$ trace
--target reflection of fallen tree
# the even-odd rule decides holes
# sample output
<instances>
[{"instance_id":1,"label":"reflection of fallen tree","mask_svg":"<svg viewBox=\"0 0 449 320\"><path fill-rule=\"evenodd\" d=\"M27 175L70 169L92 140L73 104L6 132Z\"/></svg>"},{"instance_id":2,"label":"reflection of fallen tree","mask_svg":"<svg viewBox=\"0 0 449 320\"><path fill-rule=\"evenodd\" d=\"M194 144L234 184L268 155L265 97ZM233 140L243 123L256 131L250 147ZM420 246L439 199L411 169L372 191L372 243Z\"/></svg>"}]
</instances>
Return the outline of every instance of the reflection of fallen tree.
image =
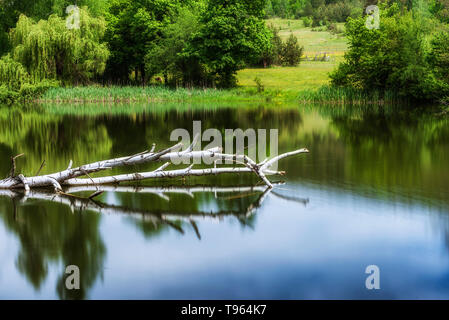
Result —
<instances>
[{"instance_id":1,"label":"reflection of fallen tree","mask_svg":"<svg viewBox=\"0 0 449 320\"><path fill-rule=\"evenodd\" d=\"M280 198L288 201L292 201L296 202L301 203L306 206L309 201L309 199L307 199L291 196L283 195L277 192L273 191L272 194Z\"/></svg>"},{"instance_id":2,"label":"reflection of fallen tree","mask_svg":"<svg viewBox=\"0 0 449 320\"><path fill-rule=\"evenodd\" d=\"M265 186L240 186L224 187L204 186L182 187L177 186L159 187L124 186L114 186L106 185L104 186L83 186L69 187L63 192L54 193L48 190L42 189L33 189L26 192L19 190L0 189L0 196L7 196L14 200L14 202L19 201L24 204L29 200L40 200L49 201L62 204L70 207L72 211L86 211L86 210L108 215L117 215L128 216L158 225L166 225L176 230L181 233L185 233L183 229L177 222L187 222L192 226L199 239L200 235L197 225L197 220L214 220L221 221L225 218L230 217L235 217L242 223L252 216L262 204L269 194L285 199L285 197L277 193L271 192L272 188ZM144 193L157 195L168 201L170 200L167 194L171 193L184 194L194 198L194 193L203 193L207 192L214 193L216 198L221 193L238 193L240 197L254 195L258 195L256 200L250 203L248 207L243 210L231 210L187 212L175 212L156 210L146 210L118 205L107 204L96 200L92 197L84 197L74 194L81 191L95 191L95 194L106 192ZM308 201L307 199L293 198L289 199L306 205Z\"/></svg>"},{"instance_id":3,"label":"reflection of fallen tree","mask_svg":"<svg viewBox=\"0 0 449 320\"><path fill-rule=\"evenodd\" d=\"M270 170L273 164L284 158L299 154L309 152L305 148L282 154L258 163L243 154L223 154L220 147L205 150L195 151L194 148L198 140L197 135L193 142L187 149L180 151L182 144L178 144L155 153L155 145L149 150L130 156L100 161L73 168L71 160L67 169L56 173L30 177L26 177L22 174L16 175L16 168L15 159L22 155L11 158L12 168L9 177L0 181L0 189L24 189L27 193L31 188L42 187L52 187L56 193L62 191L62 186L96 186L106 184L116 184L122 182L138 181L146 179L159 178L213 175L227 173L254 172L269 188L273 188L271 183L265 175L280 174L285 172ZM167 162L154 171L92 178L89 174L119 167L162 161ZM164 170L171 163L190 163L194 160L207 160L206 164L219 162L239 164L243 167L227 167L200 169L192 169L193 164L184 169L172 170Z\"/></svg>"}]
</instances>

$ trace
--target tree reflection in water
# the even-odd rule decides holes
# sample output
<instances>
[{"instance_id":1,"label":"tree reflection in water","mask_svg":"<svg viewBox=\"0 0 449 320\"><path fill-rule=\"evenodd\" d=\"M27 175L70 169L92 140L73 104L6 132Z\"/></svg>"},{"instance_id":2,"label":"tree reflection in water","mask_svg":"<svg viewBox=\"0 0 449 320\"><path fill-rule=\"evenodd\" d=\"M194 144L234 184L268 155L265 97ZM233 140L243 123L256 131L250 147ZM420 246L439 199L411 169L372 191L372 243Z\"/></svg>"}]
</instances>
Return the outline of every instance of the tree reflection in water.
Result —
<instances>
[{"instance_id":1,"label":"tree reflection in water","mask_svg":"<svg viewBox=\"0 0 449 320\"><path fill-rule=\"evenodd\" d=\"M222 187L204 186L182 187L176 186L158 187L109 186L77 187L66 188L65 193L57 194L48 190L31 190L28 194L21 191L0 190L0 209L5 225L18 236L21 246L16 264L18 269L38 291L48 276L48 265L53 262L62 265L56 288L59 298L64 299L84 299L88 297L88 292L98 278L103 278L104 260L107 252L99 231L99 224L102 215L118 215L131 218L133 222L146 237L158 236L165 228L170 228L184 235L187 226L201 240L201 234L197 224L198 220L213 220L222 221L229 218L237 219L243 226L253 226L255 213L269 194L286 199L285 197L265 186L242 186ZM126 203L126 196L145 195L139 199L152 202L151 209L146 209L142 203L135 205L116 205L83 196L84 192L99 192L113 193L117 200L122 198L121 203ZM154 206L155 199L147 194L155 195L165 202L170 203L170 198L180 195L191 197L196 205L189 208L184 200L180 206L169 209ZM80 270L80 290L67 290L65 286L65 268L69 265L77 265ZM199 207L206 194L211 195L218 203L222 198L238 204L236 208L220 205L216 211L202 211ZM289 196L288 200L292 200L306 205L308 200Z\"/></svg>"},{"instance_id":2,"label":"tree reflection in water","mask_svg":"<svg viewBox=\"0 0 449 320\"><path fill-rule=\"evenodd\" d=\"M37 291L41 288L49 272L49 264L61 265L61 274L58 279L57 290L59 297L65 299L82 299L87 297L87 292L101 273L106 252L105 246L98 231L99 227L100 216L93 214L72 214L68 207L62 207L54 203L28 201L21 203L21 196L17 194L11 194L12 201L0 201L0 216L4 221L5 226L17 236L20 243L20 247L16 263L18 269ZM65 266L75 264L79 267L82 276L80 290L65 290L64 279Z\"/></svg>"}]
</instances>

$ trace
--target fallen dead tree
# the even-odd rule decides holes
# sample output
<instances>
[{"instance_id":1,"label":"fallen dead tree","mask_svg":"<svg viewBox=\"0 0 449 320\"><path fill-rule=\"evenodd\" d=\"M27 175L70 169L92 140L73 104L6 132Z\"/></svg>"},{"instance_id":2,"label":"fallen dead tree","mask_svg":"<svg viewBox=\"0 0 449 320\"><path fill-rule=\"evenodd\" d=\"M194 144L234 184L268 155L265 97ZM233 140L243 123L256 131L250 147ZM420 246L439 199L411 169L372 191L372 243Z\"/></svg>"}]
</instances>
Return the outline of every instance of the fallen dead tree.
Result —
<instances>
[{"instance_id":1,"label":"fallen dead tree","mask_svg":"<svg viewBox=\"0 0 449 320\"><path fill-rule=\"evenodd\" d=\"M305 148L282 154L257 163L245 155L222 153L221 148L213 148L194 152L194 147L199 137L195 137L193 142L186 150L181 150L182 144L180 143L168 148L155 152L155 145L149 150L129 156L100 161L73 168L71 160L66 170L50 174L27 177L21 174L16 175L16 168L15 159L22 155L11 158L12 166L10 176L0 181L0 189L23 189L28 193L31 188L44 187L52 187L56 193L64 192L62 186L96 186L110 184L114 184L158 178L214 175L225 173L234 173L253 172L270 188L274 187L266 176L276 174L284 175L284 171L275 171L270 169L273 164L284 158L303 153L310 152ZM114 168L142 164L153 162L166 162L154 171L98 177L91 177L90 174ZM215 164L219 161L241 165L237 167L217 167L202 169L193 169L193 164L183 169L165 170L170 163L191 162L195 159L207 159Z\"/></svg>"}]
</instances>

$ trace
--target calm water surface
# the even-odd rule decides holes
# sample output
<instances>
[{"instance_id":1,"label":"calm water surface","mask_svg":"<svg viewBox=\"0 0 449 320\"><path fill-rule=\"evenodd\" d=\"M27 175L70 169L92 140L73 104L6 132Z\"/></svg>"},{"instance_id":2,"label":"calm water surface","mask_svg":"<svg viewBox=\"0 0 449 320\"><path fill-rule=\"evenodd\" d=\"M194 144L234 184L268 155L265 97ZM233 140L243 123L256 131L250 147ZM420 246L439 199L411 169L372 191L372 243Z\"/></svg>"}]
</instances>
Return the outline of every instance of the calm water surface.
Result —
<instances>
[{"instance_id":1,"label":"calm water surface","mask_svg":"<svg viewBox=\"0 0 449 320\"><path fill-rule=\"evenodd\" d=\"M101 204L52 200L44 190L26 197L20 192L0 192L0 298L60 298L205 299L375 299L379 298L406 299L449 298L449 119L422 114L418 111L376 111L361 109L322 108L289 106L247 106L223 108L183 108L180 112L169 106L158 106L130 107L126 114L106 109L104 114L84 112L77 117L57 108L27 110L0 109L0 176L6 177L10 169L9 157L24 152L25 156L18 160L18 169L26 175L34 175L45 159L44 174L65 169L72 158L75 165L140 152L156 142L159 149L171 145L169 134L175 128L192 129L192 120L202 120L202 129L279 128L279 152L308 147L312 153L282 160L278 167L288 175L270 179L281 182L272 192L264 193L264 189L252 175L233 175L167 180L140 185L139 192L132 188L111 188L96 199ZM65 289L65 266L78 265L81 272L81 289L73 292ZM367 290L365 268L372 263L380 267L380 290ZM126 172L151 170L154 164L136 168L128 168Z\"/></svg>"}]
</instances>

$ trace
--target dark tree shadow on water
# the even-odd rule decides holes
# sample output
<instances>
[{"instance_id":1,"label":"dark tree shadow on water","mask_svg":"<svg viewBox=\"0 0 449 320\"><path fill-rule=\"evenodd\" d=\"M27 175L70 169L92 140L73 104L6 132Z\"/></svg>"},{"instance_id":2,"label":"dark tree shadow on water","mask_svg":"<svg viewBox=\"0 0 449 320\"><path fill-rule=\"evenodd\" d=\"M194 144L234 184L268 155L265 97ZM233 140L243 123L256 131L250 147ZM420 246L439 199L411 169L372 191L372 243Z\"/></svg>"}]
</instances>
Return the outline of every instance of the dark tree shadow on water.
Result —
<instances>
[{"instance_id":1,"label":"dark tree shadow on water","mask_svg":"<svg viewBox=\"0 0 449 320\"><path fill-rule=\"evenodd\" d=\"M0 216L8 230L14 233L19 239L20 247L16 262L17 269L23 274L36 291L40 290L48 275L51 264L64 266L60 272L56 289L59 299L83 299L88 298L88 291L93 285L98 276L102 274L106 249L99 233L100 216L92 213L75 214L67 207L52 203L28 202L19 206L18 199L9 200L2 197L0 201ZM69 265L77 265L80 270L80 290L65 290L65 267Z\"/></svg>"}]
</instances>

